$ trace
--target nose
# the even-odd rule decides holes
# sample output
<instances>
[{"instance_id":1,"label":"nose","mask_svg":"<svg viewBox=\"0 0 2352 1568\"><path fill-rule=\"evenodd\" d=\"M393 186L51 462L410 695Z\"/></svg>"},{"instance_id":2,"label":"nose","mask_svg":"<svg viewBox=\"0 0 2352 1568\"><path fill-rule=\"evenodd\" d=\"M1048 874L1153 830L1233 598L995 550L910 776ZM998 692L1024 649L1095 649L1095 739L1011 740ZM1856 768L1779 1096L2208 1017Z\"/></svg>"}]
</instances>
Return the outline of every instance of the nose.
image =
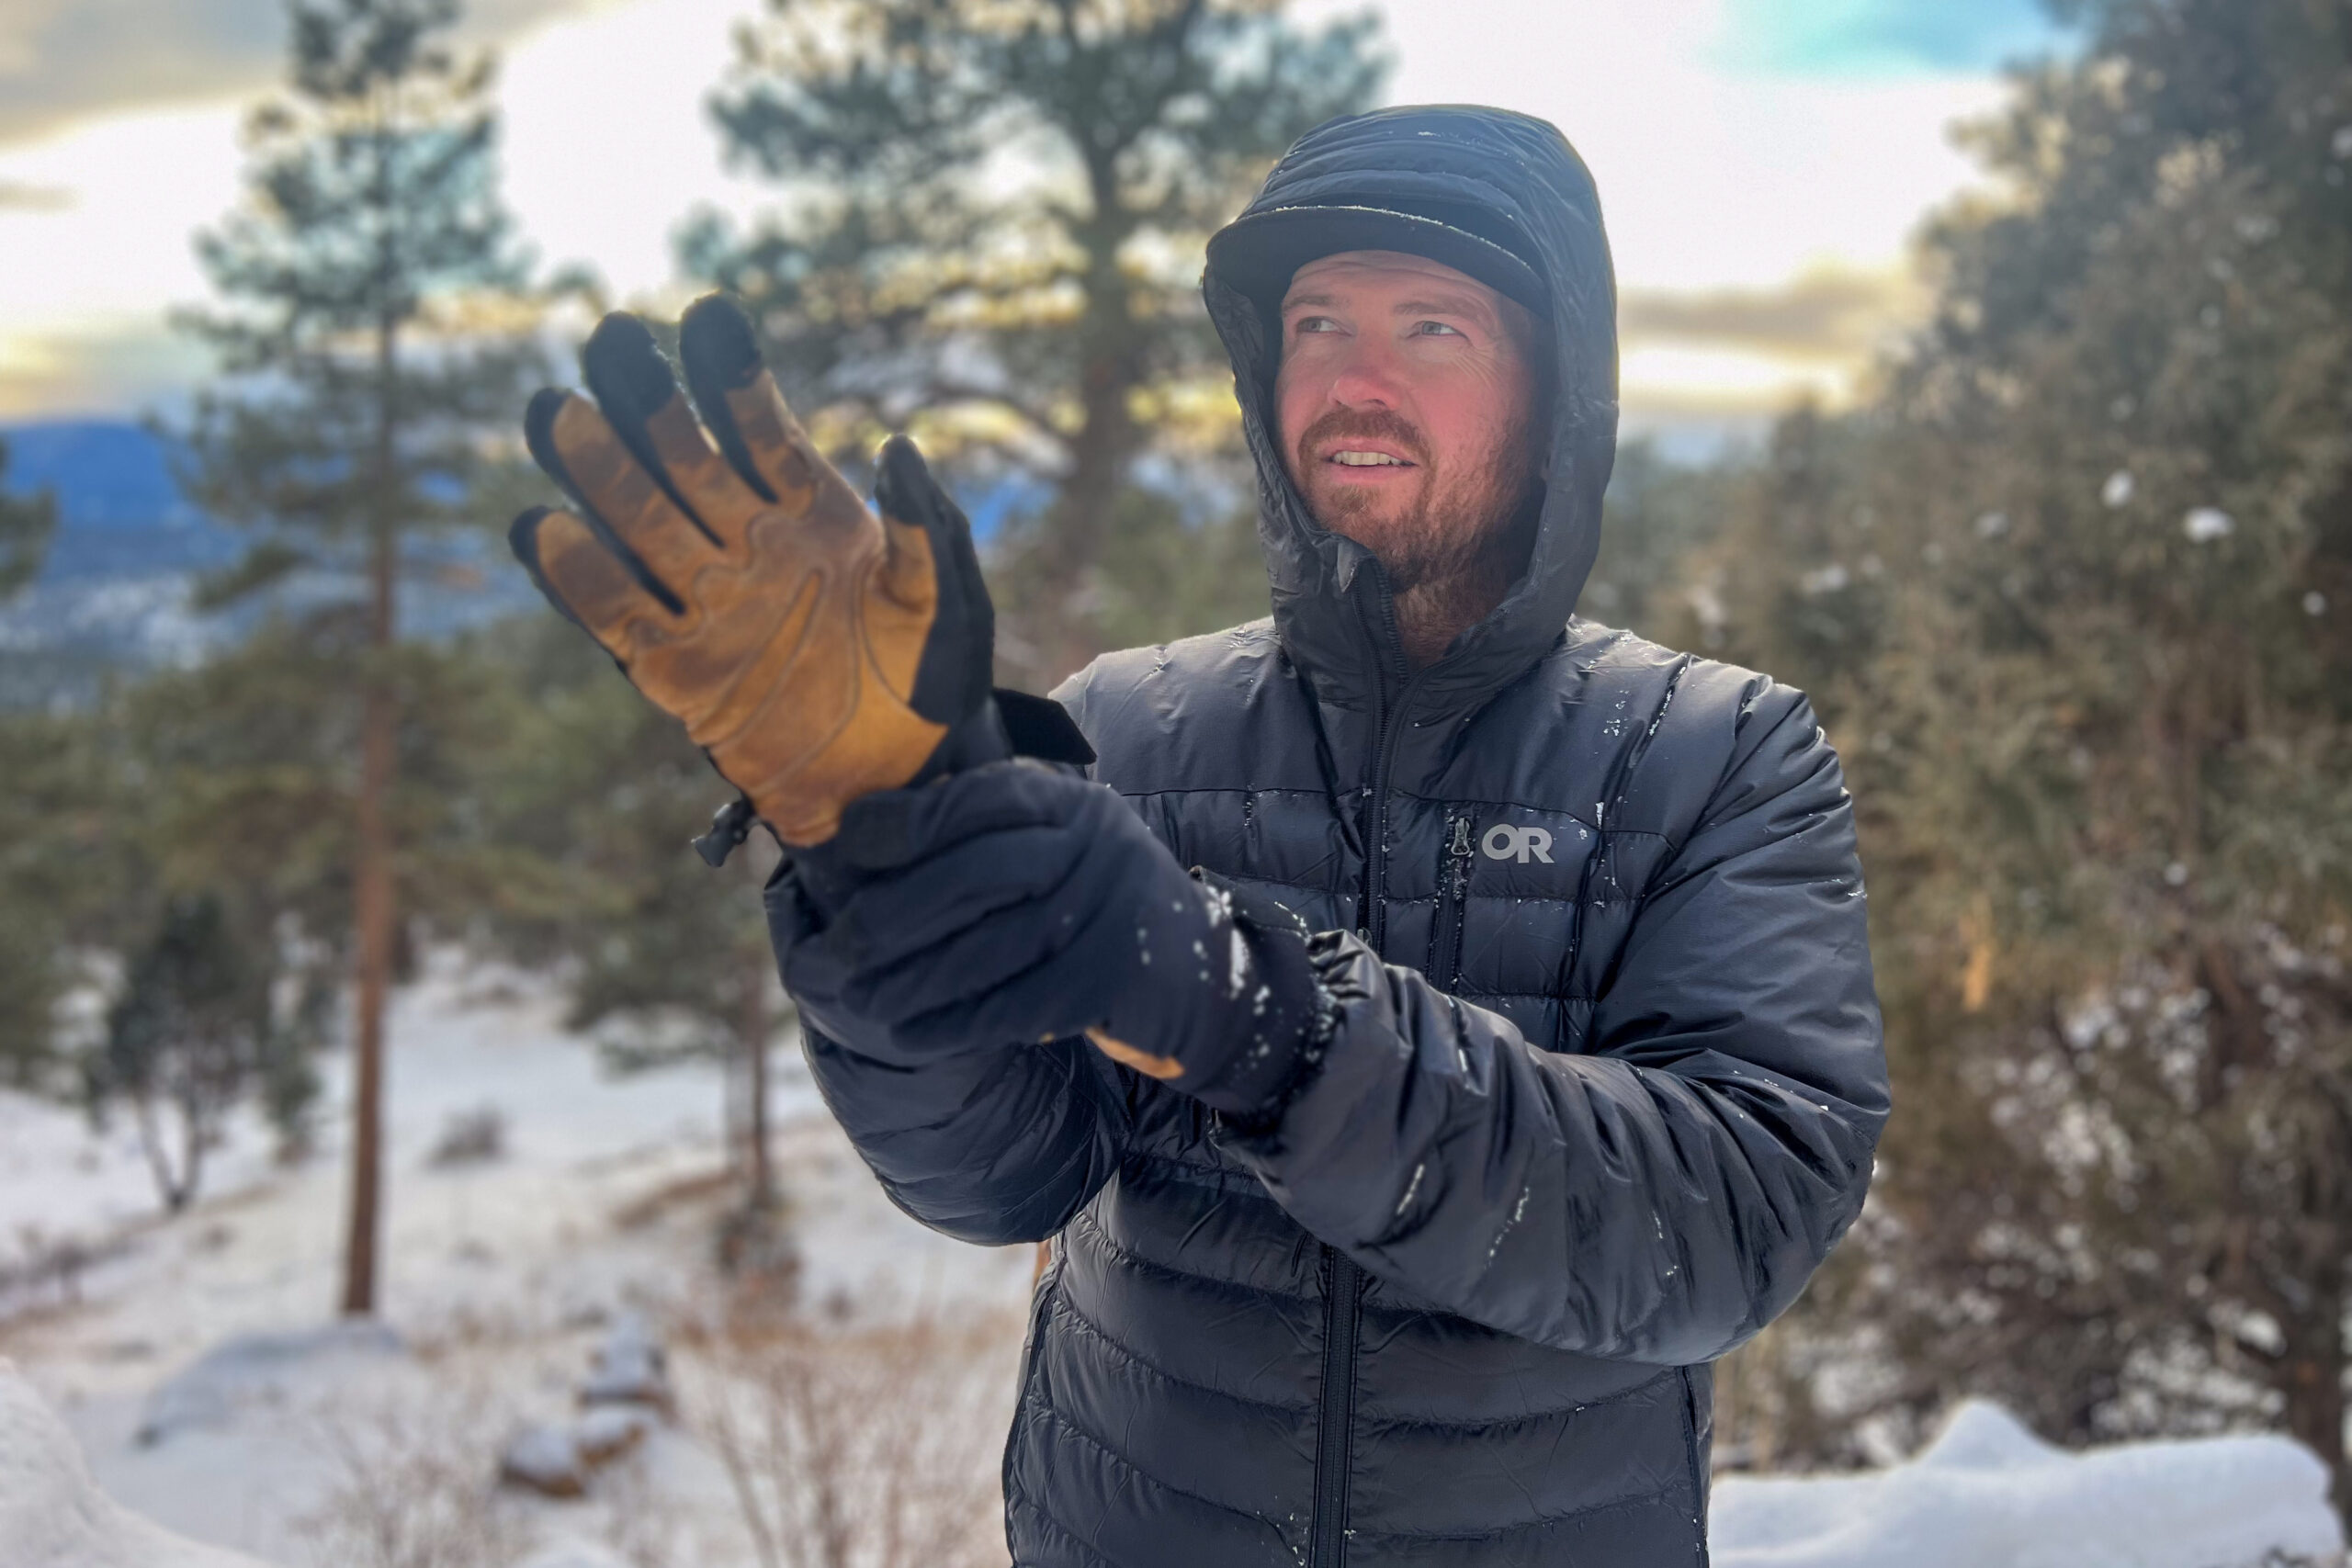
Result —
<instances>
[{"instance_id":1,"label":"nose","mask_svg":"<svg viewBox=\"0 0 2352 1568\"><path fill-rule=\"evenodd\" d=\"M1352 408L1375 407L1393 410L1398 406L1403 384L1396 358L1387 344L1375 338L1359 337L1348 343L1331 380L1329 395L1334 404Z\"/></svg>"}]
</instances>

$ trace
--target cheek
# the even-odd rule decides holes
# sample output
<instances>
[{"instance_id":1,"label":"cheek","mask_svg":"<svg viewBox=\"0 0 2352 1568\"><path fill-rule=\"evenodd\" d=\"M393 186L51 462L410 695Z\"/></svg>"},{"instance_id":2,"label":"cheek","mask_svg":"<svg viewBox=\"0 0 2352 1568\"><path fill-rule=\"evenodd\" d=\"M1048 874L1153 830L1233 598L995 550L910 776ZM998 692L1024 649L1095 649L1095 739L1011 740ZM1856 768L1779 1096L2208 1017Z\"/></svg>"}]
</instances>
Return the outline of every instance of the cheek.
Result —
<instances>
[{"instance_id":1,"label":"cheek","mask_svg":"<svg viewBox=\"0 0 2352 1568\"><path fill-rule=\"evenodd\" d=\"M1320 406L1318 396L1303 384L1309 379L1286 364L1277 374L1273 392L1273 400L1278 443L1287 463L1294 463L1298 440Z\"/></svg>"},{"instance_id":2,"label":"cheek","mask_svg":"<svg viewBox=\"0 0 2352 1568\"><path fill-rule=\"evenodd\" d=\"M1457 458L1484 458L1506 434L1520 425L1532 395L1524 375L1512 366L1476 367L1452 378L1439 395L1422 398L1419 406L1434 450Z\"/></svg>"}]
</instances>

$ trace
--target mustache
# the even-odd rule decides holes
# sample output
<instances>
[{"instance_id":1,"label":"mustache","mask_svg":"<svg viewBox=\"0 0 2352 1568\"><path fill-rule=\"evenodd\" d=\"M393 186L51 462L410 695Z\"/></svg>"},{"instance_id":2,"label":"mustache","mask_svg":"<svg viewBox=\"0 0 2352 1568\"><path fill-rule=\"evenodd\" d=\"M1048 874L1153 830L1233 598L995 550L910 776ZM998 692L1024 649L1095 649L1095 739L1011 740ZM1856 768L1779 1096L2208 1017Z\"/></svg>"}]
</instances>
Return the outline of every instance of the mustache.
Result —
<instances>
[{"instance_id":1,"label":"mustache","mask_svg":"<svg viewBox=\"0 0 2352 1568\"><path fill-rule=\"evenodd\" d=\"M1351 410L1336 408L1317 419L1300 434L1295 454L1302 476L1308 469L1314 451L1332 441L1349 438L1377 440L1396 446L1408 459L1424 468L1430 467L1426 444L1419 431L1411 423L1391 411L1376 409Z\"/></svg>"}]
</instances>

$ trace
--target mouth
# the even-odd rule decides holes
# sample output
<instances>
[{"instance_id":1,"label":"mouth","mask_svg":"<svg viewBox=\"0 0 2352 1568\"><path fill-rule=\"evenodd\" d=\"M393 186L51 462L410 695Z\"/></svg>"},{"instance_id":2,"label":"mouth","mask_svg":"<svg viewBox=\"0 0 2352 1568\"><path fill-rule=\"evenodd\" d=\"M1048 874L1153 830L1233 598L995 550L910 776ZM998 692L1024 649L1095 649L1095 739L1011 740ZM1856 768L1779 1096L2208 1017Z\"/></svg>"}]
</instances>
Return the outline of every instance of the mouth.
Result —
<instances>
[{"instance_id":1,"label":"mouth","mask_svg":"<svg viewBox=\"0 0 2352 1568\"><path fill-rule=\"evenodd\" d=\"M1322 460L1324 465L1361 472L1408 470L1418 466L1409 460L1392 452L1366 446L1346 446L1333 449L1326 453Z\"/></svg>"}]
</instances>

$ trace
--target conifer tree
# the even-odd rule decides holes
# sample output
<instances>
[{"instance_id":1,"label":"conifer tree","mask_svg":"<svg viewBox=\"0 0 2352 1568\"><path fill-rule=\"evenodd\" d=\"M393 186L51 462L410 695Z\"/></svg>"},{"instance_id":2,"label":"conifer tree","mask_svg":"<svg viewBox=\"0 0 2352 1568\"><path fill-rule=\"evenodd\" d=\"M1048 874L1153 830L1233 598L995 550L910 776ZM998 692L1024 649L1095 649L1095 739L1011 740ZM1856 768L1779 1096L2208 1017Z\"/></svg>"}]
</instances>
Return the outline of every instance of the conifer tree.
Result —
<instances>
[{"instance_id":1,"label":"conifer tree","mask_svg":"<svg viewBox=\"0 0 2352 1568\"><path fill-rule=\"evenodd\" d=\"M200 398L189 430L195 496L216 514L258 530L243 567L211 587L215 600L259 589L309 564L356 569L366 586L361 602L344 607L347 650L340 671L359 709L347 804L354 828L348 904L353 961L356 1068L349 1220L340 1303L346 1313L370 1313L376 1304L385 1007L398 949L403 851L393 810L403 727L434 718L405 700L399 607L406 540L422 529L479 521L467 497L484 471L487 432L506 432L538 365L523 338L484 329L521 290L525 270L496 191L491 64L450 47L458 0L290 0L289 86L249 117L246 202L198 242L201 261L225 304L187 322L217 349L228 386Z\"/></svg>"},{"instance_id":2,"label":"conifer tree","mask_svg":"<svg viewBox=\"0 0 2352 1568\"><path fill-rule=\"evenodd\" d=\"M1016 677L1050 681L1098 650L1115 624L1122 568L1152 582L1144 599L1166 590L1153 570L1169 552L1123 538L1177 525L1176 509L1135 483L1137 460L1153 452L1198 461L1231 433L1230 374L1200 306L1197 283L1204 236L1235 213L1288 143L1324 118L1367 107L1385 72L1369 17L1305 30L1272 0L770 0L765 23L744 30L741 63L712 106L729 150L792 193L776 220L748 236L706 222L687 241L688 264L746 299L762 323L787 392L847 457L864 457L881 431L917 423L936 447L995 455L1046 489L994 572L1006 613L1001 651ZM1263 613L1263 585L1245 525L1229 558L1242 604ZM1189 588L1204 615L1226 614L1236 592L1223 581Z\"/></svg>"},{"instance_id":3,"label":"conifer tree","mask_svg":"<svg viewBox=\"0 0 2352 1568\"><path fill-rule=\"evenodd\" d=\"M134 956L121 994L109 1012L106 1043L85 1062L85 1099L97 1116L117 1100L129 1101L160 1198L170 1213L184 1210L198 1192L205 1155L218 1140L224 1120L261 1067L269 1024L266 981L252 963L218 899L201 897L171 899L153 937Z\"/></svg>"},{"instance_id":4,"label":"conifer tree","mask_svg":"<svg viewBox=\"0 0 2352 1568\"><path fill-rule=\"evenodd\" d=\"M526 867L485 909L484 931L518 962L556 967L570 998L569 1026L604 1030L626 1055L718 1055L729 1068L730 1141L741 1179L741 1205L722 1242L754 1247L766 1240L778 1207L766 1122L770 1050L790 1018L767 939L759 892L775 852L761 834L716 873L688 845L725 792L702 755L669 718L613 676L609 661L570 625L538 617L483 630L467 649L506 677L500 697L509 706L499 741L473 753L479 773L458 790L476 800L504 851Z\"/></svg>"},{"instance_id":5,"label":"conifer tree","mask_svg":"<svg viewBox=\"0 0 2352 1568\"><path fill-rule=\"evenodd\" d=\"M13 494L0 488L0 602L5 602L30 581L42 566L57 519L52 493ZM9 463L9 448L5 439L0 439L0 485L5 485Z\"/></svg>"},{"instance_id":6,"label":"conifer tree","mask_svg":"<svg viewBox=\"0 0 2352 1568\"><path fill-rule=\"evenodd\" d=\"M1922 1414L1960 1392L1998 1396L2063 1441L2276 1422L2328 1462L2338 1506L2352 1513L2345 1428L2352 1216L2352 17L2320 0L2076 0L2084 52L2019 73L2013 106L1974 134L2006 194L1948 212L1929 238L1939 288L1935 316L1878 402L1849 417L1786 420L1714 548L1719 651L1809 688L1845 758L1857 801L1896 1088L1871 1208L1812 1302L1892 1364L1886 1407Z\"/></svg>"},{"instance_id":7,"label":"conifer tree","mask_svg":"<svg viewBox=\"0 0 2352 1568\"><path fill-rule=\"evenodd\" d=\"M56 858L40 840L48 825L43 786L56 776L56 722L46 717L11 715L0 719L0 771L13 782L0 801L0 1080L20 1088L39 1083L51 1064L51 1013L62 982L60 968L61 933L52 903L52 878L43 874ZM0 604L23 589L40 570L56 522L53 497L45 491L25 496L0 490ZM8 447L0 439L0 483L7 477Z\"/></svg>"}]
</instances>

